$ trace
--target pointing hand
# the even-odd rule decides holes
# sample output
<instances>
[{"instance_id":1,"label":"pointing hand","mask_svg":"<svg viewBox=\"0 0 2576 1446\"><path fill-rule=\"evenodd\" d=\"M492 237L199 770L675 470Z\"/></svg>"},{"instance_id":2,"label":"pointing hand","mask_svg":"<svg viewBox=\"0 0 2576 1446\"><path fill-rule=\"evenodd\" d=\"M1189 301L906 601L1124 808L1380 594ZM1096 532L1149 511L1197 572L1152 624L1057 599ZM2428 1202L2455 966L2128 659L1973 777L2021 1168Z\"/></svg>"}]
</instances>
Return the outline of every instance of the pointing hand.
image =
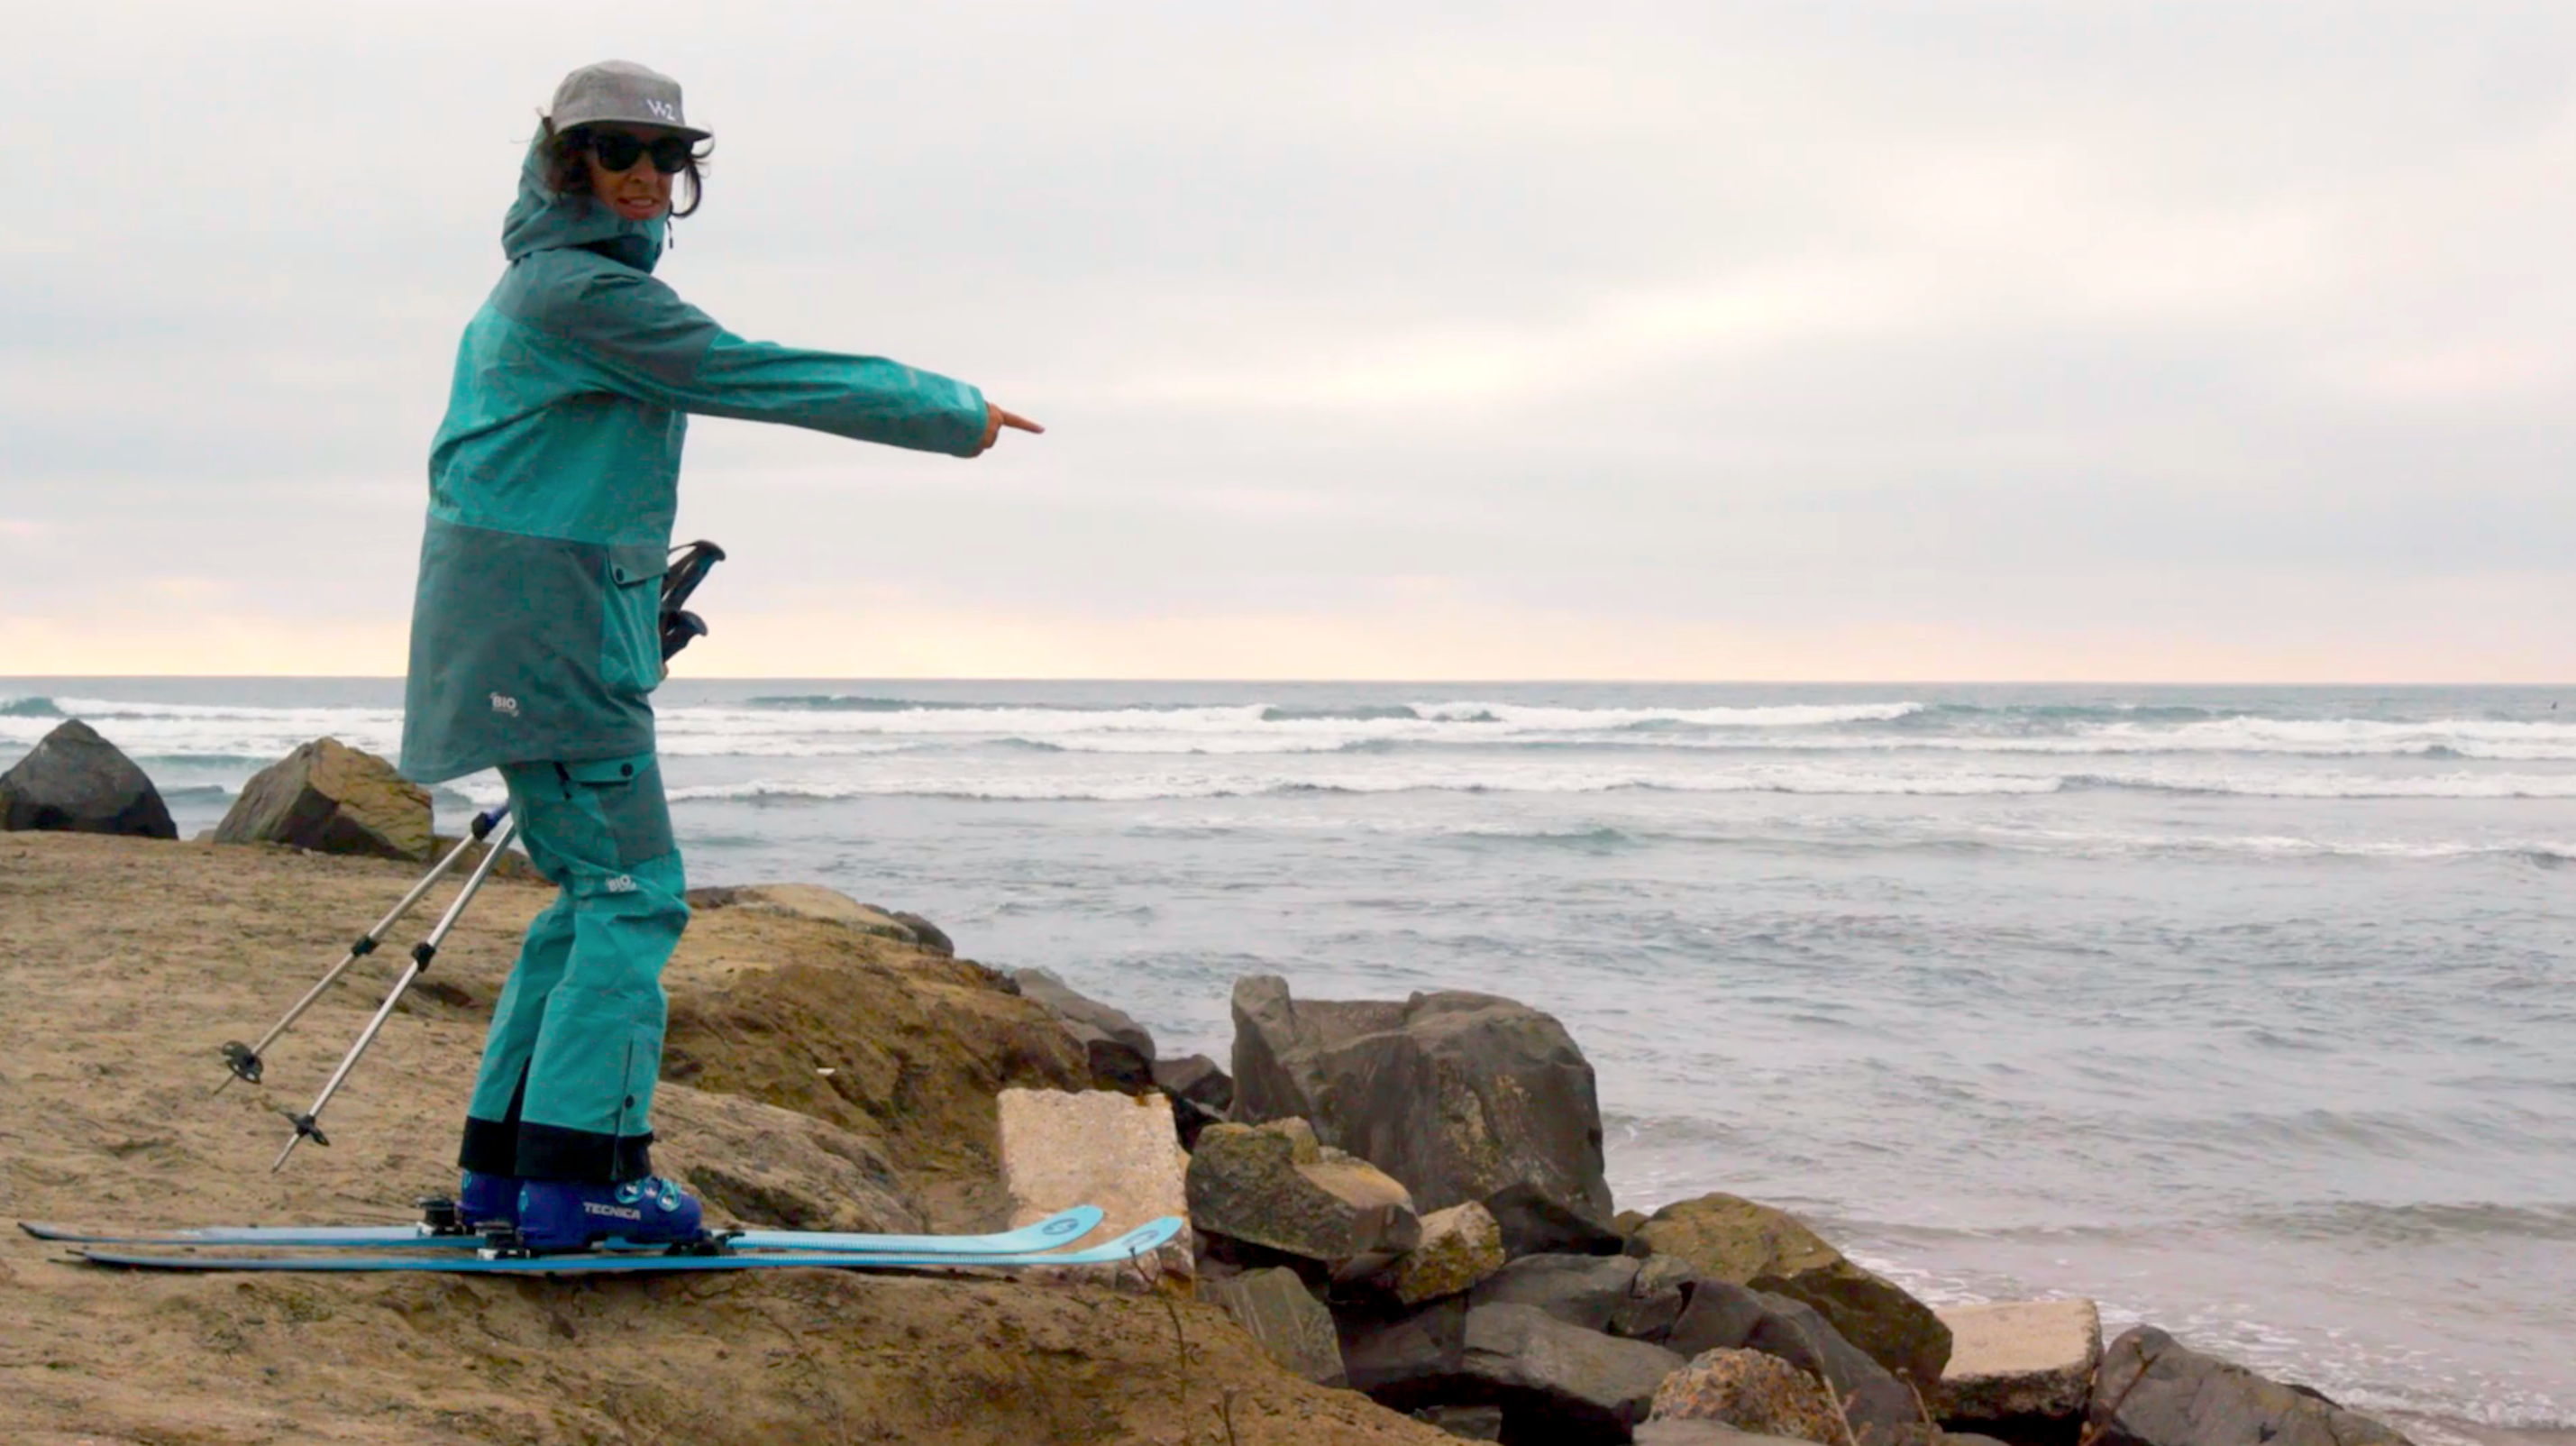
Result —
<instances>
[{"instance_id":1,"label":"pointing hand","mask_svg":"<svg viewBox=\"0 0 2576 1446\"><path fill-rule=\"evenodd\" d=\"M1044 433L1044 427L1032 420L1009 411L988 402L984 431L972 455L980 455L994 445L1002 428L1008 427L1036 434Z\"/></svg>"}]
</instances>

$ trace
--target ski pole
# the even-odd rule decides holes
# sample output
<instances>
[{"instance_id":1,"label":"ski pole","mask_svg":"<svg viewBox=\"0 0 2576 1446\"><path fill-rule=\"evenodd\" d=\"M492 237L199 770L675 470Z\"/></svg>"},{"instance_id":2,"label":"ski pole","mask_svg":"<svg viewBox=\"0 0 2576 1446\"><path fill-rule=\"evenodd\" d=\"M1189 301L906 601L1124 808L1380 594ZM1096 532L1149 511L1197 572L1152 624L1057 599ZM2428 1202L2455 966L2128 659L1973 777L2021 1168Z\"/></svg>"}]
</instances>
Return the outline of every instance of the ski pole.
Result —
<instances>
[{"instance_id":1,"label":"ski pole","mask_svg":"<svg viewBox=\"0 0 2576 1446\"><path fill-rule=\"evenodd\" d=\"M482 842L509 812L507 803L472 818L469 839L460 840L394 907L351 945L345 956L300 998L269 1031L254 1044L228 1040L220 1050L231 1072L210 1093L220 1094L235 1078L254 1084L261 1083L265 1053L353 964L377 950L385 934L401 919L458 863L471 843Z\"/></svg>"},{"instance_id":2,"label":"ski pole","mask_svg":"<svg viewBox=\"0 0 2576 1446\"><path fill-rule=\"evenodd\" d=\"M411 950L411 961L307 1111L290 1117L296 1129L272 1165L272 1173L279 1171L298 1144L307 1137L325 1148L329 1143L316 1121L412 984L428 969L440 946L497 863L517 826L515 818L502 823L492 838L489 847L432 931Z\"/></svg>"}]
</instances>

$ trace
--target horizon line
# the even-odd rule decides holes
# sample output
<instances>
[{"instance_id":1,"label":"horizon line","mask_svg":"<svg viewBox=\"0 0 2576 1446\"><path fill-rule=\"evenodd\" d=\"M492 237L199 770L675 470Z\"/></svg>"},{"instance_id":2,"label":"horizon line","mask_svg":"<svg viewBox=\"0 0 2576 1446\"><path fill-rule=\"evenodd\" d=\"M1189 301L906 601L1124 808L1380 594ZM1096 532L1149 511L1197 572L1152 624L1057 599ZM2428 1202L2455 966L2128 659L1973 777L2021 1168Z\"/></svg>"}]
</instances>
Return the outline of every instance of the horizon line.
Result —
<instances>
[{"instance_id":1,"label":"horizon line","mask_svg":"<svg viewBox=\"0 0 2576 1446\"><path fill-rule=\"evenodd\" d=\"M1808 687L2178 687L2318 689L2381 687L2410 688L2482 688L2536 690L2576 687L2576 679L2560 682L2516 682L2474 679L2370 679L2275 681L2174 678L1850 678L1846 679L1522 677L1429 676L1396 678L1289 676L1194 677L1190 676L863 674L691 674L664 682L698 682L1075 683L1216 686L1372 686L1437 685L1445 686ZM408 675L344 673L47 673L0 676L0 684L129 681L357 681L399 683Z\"/></svg>"}]
</instances>

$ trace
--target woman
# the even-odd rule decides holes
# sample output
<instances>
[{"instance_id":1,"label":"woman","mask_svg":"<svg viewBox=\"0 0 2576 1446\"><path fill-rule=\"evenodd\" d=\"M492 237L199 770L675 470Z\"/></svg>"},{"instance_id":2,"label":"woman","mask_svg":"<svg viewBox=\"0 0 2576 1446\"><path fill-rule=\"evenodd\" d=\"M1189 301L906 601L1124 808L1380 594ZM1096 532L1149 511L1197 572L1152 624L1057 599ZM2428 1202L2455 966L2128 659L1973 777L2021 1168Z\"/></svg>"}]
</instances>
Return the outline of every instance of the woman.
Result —
<instances>
[{"instance_id":1,"label":"woman","mask_svg":"<svg viewBox=\"0 0 2576 1446\"><path fill-rule=\"evenodd\" d=\"M1043 429L986 402L974 387L887 361L751 343L723 329L651 275L672 215L673 178L686 177L689 213L699 204L706 131L685 125L678 83L640 65L609 61L568 75L528 153L502 236L508 269L463 336L447 413L431 452L431 496L411 633L402 769L427 784L498 766L528 855L561 893L532 924L495 1012L464 1126L462 1208L469 1222L514 1225L537 1251L575 1249L597 1238L686 1239L699 1231L699 1203L649 1171L649 1109L662 1051L665 1005L658 977L687 921L683 878L657 765L650 694L661 678L657 612L687 412L792 424L868 441L971 457L991 447L1001 428Z\"/></svg>"}]
</instances>

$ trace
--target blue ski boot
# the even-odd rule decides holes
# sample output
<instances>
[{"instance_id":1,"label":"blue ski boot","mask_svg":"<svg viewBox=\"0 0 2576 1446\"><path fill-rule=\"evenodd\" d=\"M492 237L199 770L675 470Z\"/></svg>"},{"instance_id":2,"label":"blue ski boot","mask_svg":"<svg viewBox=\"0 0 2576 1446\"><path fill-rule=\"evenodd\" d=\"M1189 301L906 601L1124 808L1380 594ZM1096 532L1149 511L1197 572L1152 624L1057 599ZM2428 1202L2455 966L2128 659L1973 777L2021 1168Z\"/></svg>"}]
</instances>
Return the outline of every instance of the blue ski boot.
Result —
<instances>
[{"instance_id":1,"label":"blue ski boot","mask_svg":"<svg viewBox=\"0 0 2576 1446\"><path fill-rule=\"evenodd\" d=\"M577 1252L601 1240L616 1239L640 1245L687 1243L702 1235L702 1205L673 1181L650 1177L617 1183L529 1180L523 1182L518 1201L518 1226L521 1244L534 1254Z\"/></svg>"},{"instance_id":2,"label":"blue ski boot","mask_svg":"<svg viewBox=\"0 0 2576 1446\"><path fill-rule=\"evenodd\" d=\"M459 1221L469 1229L478 1230L494 1227L513 1227L517 1224L519 1195L522 1182L514 1177L492 1175L469 1170L463 1172L457 1199Z\"/></svg>"}]
</instances>

